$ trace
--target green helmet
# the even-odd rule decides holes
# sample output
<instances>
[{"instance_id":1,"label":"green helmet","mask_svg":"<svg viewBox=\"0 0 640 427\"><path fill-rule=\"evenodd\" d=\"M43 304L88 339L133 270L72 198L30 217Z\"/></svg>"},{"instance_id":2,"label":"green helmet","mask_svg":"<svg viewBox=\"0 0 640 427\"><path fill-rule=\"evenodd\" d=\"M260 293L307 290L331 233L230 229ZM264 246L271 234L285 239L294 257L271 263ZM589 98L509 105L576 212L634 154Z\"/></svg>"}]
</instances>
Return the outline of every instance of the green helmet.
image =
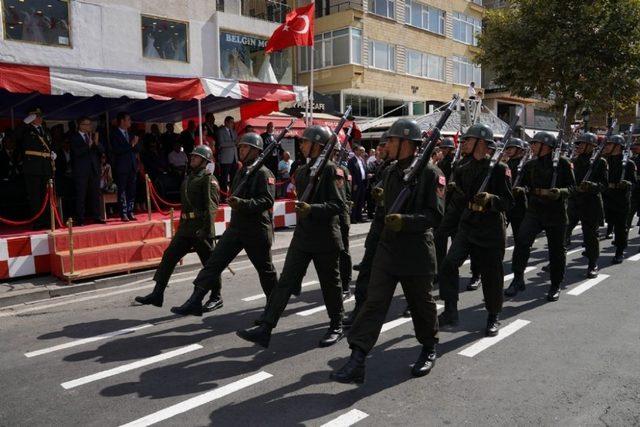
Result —
<instances>
[{"instance_id":1,"label":"green helmet","mask_svg":"<svg viewBox=\"0 0 640 427\"><path fill-rule=\"evenodd\" d=\"M532 139L531 142L538 142L551 147L551 148L555 148L556 144L556 139L553 135L548 132L541 131L543 132L537 132Z\"/></svg>"},{"instance_id":2,"label":"green helmet","mask_svg":"<svg viewBox=\"0 0 640 427\"><path fill-rule=\"evenodd\" d=\"M306 128L303 133L302 138L308 140L313 143L324 145L328 143L332 136L332 131L325 126L313 125Z\"/></svg>"},{"instance_id":3,"label":"green helmet","mask_svg":"<svg viewBox=\"0 0 640 427\"><path fill-rule=\"evenodd\" d=\"M243 134L237 145L247 145L257 149L261 151L263 150L263 141L261 136L254 132L250 132Z\"/></svg>"},{"instance_id":4,"label":"green helmet","mask_svg":"<svg viewBox=\"0 0 640 427\"><path fill-rule=\"evenodd\" d=\"M380 139L378 146L379 145L385 145L388 141L388 131L384 131L381 136Z\"/></svg>"},{"instance_id":5,"label":"green helmet","mask_svg":"<svg viewBox=\"0 0 640 427\"><path fill-rule=\"evenodd\" d=\"M466 140L468 138L475 138L479 139L484 140L489 148L495 149L495 144L493 132L489 127L481 123L477 123L469 127L466 132L462 136L462 141Z\"/></svg>"},{"instance_id":6,"label":"green helmet","mask_svg":"<svg viewBox=\"0 0 640 427\"><path fill-rule=\"evenodd\" d=\"M576 143L586 143L594 145L598 145L598 139L596 135L590 132L586 132L582 134L577 138Z\"/></svg>"},{"instance_id":7,"label":"green helmet","mask_svg":"<svg viewBox=\"0 0 640 427\"><path fill-rule=\"evenodd\" d=\"M447 138L444 138L439 146L442 148L455 148L455 146L454 139L450 137L445 137Z\"/></svg>"},{"instance_id":8,"label":"green helmet","mask_svg":"<svg viewBox=\"0 0 640 427\"><path fill-rule=\"evenodd\" d=\"M620 135L612 135L612 136L608 138L607 142L610 143L623 146L625 145L625 139Z\"/></svg>"},{"instance_id":9,"label":"green helmet","mask_svg":"<svg viewBox=\"0 0 640 427\"><path fill-rule=\"evenodd\" d=\"M207 161L207 162L211 162L213 157L212 151L211 150L209 146L205 145L200 145L195 147L193 151L192 150L191 155L195 155L201 157Z\"/></svg>"},{"instance_id":10,"label":"green helmet","mask_svg":"<svg viewBox=\"0 0 640 427\"><path fill-rule=\"evenodd\" d=\"M508 148L515 147L520 149L524 149L525 147L524 142L522 139L518 138L510 138L508 142L506 144L504 148L506 149Z\"/></svg>"},{"instance_id":11,"label":"green helmet","mask_svg":"<svg viewBox=\"0 0 640 427\"><path fill-rule=\"evenodd\" d=\"M399 119L394 122L388 131L388 138L397 137L397 138L410 140L416 142L422 142L422 132L418 124L414 120L406 119Z\"/></svg>"}]
</instances>

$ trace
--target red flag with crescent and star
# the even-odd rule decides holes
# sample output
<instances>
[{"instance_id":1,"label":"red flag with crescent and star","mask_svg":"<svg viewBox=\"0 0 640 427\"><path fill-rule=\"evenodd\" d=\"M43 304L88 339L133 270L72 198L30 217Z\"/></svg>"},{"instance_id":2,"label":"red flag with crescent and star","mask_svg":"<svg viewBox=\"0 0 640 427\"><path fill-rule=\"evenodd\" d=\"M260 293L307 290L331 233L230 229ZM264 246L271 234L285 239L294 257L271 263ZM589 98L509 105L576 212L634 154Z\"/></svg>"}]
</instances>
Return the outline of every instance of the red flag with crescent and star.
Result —
<instances>
[{"instance_id":1,"label":"red flag with crescent and star","mask_svg":"<svg viewBox=\"0 0 640 427\"><path fill-rule=\"evenodd\" d=\"M314 41L314 21L315 1L308 5L294 10L286 15L285 22L276 29L268 41L265 50L266 54L274 51L278 51L291 46L312 46Z\"/></svg>"}]
</instances>

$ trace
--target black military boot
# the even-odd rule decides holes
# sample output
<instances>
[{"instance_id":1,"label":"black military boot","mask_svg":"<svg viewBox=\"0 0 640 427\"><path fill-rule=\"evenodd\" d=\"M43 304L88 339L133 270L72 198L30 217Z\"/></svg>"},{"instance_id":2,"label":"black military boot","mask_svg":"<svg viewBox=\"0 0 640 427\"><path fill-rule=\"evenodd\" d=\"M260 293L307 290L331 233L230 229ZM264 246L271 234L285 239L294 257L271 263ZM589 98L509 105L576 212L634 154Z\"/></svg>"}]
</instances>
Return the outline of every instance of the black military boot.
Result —
<instances>
[{"instance_id":1,"label":"black military boot","mask_svg":"<svg viewBox=\"0 0 640 427\"><path fill-rule=\"evenodd\" d=\"M331 373L330 375L330 379L341 383L356 383L360 384L364 382L365 374L365 365L366 353L355 347L352 351L349 361L340 369Z\"/></svg>"},{"instance_id":2,"label":"black military boot","mask_svg":"<svg viewBox=\"0 0 640 427\"><path fill-rule=\"evenodd\" d=\"M361 304L357 303L356 304L352 312L347 315L344 316L342 320L342 324L343 328L347 329L351 327L353 324L361 308Z\"/></svg>"},{"instance_id":3,"label":"black military boot","mask_svg":"<svg viewBox=\"0 0 640 427\"><path fill-rule=\"evenodd\" d=\"M526 288L524 280L524 277L522 273L514 273L514 278L508 288L504 292L506 296L511 297L515 296L519 292L523 292Z\"/></svg>"},{"instance_id":4,"label":"black military boot","mask_svg":"<svg viewBox=\"0 0 640 427\"><path fill-rule=\"evenodd\" d=\"M424 345L421 352L413 366L411 372L414 377L421 377L427 375L431 371L435 364L436 360L436 353L435 346L430 346Z\"/></svg>"},{"instance_id":5,"label":"black military boot","mask_svg":"<svg viewBox=\"0 0 640 427\"><path fill-rule=\"evenodd\" d=\"M217 296L215 296L212 294L206 304L204 304L203 308L203 312L210 312L219 309L223 307L223 301L221 297Z\"/></svg>"},{"instance_id":6,"label":"black military boot","mask_svg":"<svg viewBox=\"0 0 640 427\"><path fill-rule=\"evenodd\" d=\"M467 291L474 291L478 289L480 287L481 283L481 279L479 275L475 274L473 274L467 286Z\"/></svg>"},{"instance_id":7,"label":"black military boot","mask_svg":"<svg viewBox=\"0 0 640 427\"><path fill-rule=\"evenodd\" d=\"M590 261L588 266L587 277L588 278L595 278L598 276L599 270L596 262L592 262Z\"/></svg>"},{"instance_id":8,"label":"black military boot","mask_svg":"<svg viewBox=\"0 0 640 427\"><path fill-rule=\"evenodd\" d=\"M488 338L489 337L497 336L499 332L499 326L500 324L498 320L498 315L489 313L488 316L487 321L487 325L485 330L485 334Z\"/></svg>"},{"instance_id":9,"label":"black military boot","mask_svg":"<svg viewBox=\"0 0 640 427\"><path fill-rule=\"evenodd\" d=\"M176 307L171 307L171 312L184 316L189 315L197 316L201 317L203 313L202 301L207 293L208 291L204 289L194 285L194 289L192 294L189 298L183 305Z\"/></svg>"},{"instance_id":10,"label":"black military boot","mask_svg":"<svg viewBox=\"0 0 640 427\"><path fill-rule=\"evenodd\" d=\"M322 338L319 343L319 347L328 347L336 343L344 337L344 333L342 325L342 319L341 317L336 320L332 320L330 325L327 331Z\"/></svg>"},{"instance_id":11,"label":"black military boot","mask_svg":"<svg viewBox=\"0 0 640 427\"><path fill-rule=\"evenodd\" d=\"M613 263L611 264L621 264L623 261L623 254L624 250L617 247L615 255L611 262Z\"/></svg>"},{"instance_id":12,"label":"black military boot","mask_svg":"<svg viewBox=\"0 0 640 427\"><path fill-rule=\"evenodd\" d=\"M159 283L156 283L155 287L151 293L145 296L136 296L135 301L143 305L152 305L158 307L163 307L163 296L166 286Z\"/></svg>"},{"instance_id":13,"label":"black military boot","mask_svg":"<svg viewBox=\"0 0 640 427\"><path fill-rule=\"evenodd\" d=\"M237 331L236 333L239 337L243 339L257 344L265 348L268 348L273 328L264 322L259 325L248 329L242 330Z\"/></svg>"},{"instance_id":14,"label":"black military boot","mask_svg":"<svg viewBox=\"0 0 640 427\"><path fill-rule=\"evenodd\" d=\"M547 296L547 300L551 302L557 301L559 300L560 292L560 285L558 284L554 284L552 283L548 291Z\"/></svg>"},{"instance_id":15,"label":"black military boot","mask_svg":"<svg viewBox=\"0 0 640 427\"><path fill-rule=\"evenodd\" d=\"M459 322L459 319L457 307L457 302L445 301L445 307L443 312L438 316L438 320L439 326L447 326L445 325L457 326Z\"/></svg>"}]
</instances>

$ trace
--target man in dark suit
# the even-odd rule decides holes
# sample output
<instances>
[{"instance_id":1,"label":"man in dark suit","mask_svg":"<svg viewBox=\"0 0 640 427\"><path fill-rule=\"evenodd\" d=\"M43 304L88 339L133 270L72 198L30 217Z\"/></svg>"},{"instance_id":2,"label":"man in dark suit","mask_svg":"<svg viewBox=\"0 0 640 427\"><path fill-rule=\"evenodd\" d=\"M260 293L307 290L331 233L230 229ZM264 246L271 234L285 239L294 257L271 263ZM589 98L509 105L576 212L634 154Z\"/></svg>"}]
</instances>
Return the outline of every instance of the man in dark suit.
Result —
<instances>
[{"instance_id":1,"label":"man in dark suit","mask_svg":"<svg viewBox=\"0 0 640 427\"><path fill-rule=\"evenodd\" d=\"M195 123L193 120L189 120L187 128L180 135L180 139L179 139L185 153L188 157L193 150L195 144L195 133L197 128Z\"/></svg>"},{"instance_id":2,"label":"man in dark suit","mask_svg":"<svg viewBox=\"0 0 640 427\"><path fill-rule=\"evenodd\" d=\"M236 144L237 138L237 134L234 128L234 120L232 116L227 116L224 121L224 126L219 128L216 140L216 149L221 170L220 173L220 186L223 192L227 192L228 184L232 182L236 172L238 157Z\"/></svg>"},{"instance_id":3,"label":"man in dark suit","mask_svg":"<svg viewBox=\"0 0 640 427\"><path fill-rule=\"evenodd\" d=\"M284 150L279 146L278 149L274 150L270 156L265 160L265 165L277 178L278 174L278 164L281 156ZM262 133L261 136L263 140L264 147L266 150L268 146L276 142L276 138L273 134L274 130L274 126L273 122L269 122L266 127L266 132Z\"/></svg>"},{"instance_id":4,"label":"man in dark suit","mask_svg":"<svg viewBox=\"0 0 640 427\"><path fill-rule=\"evenodd\" d=\"M161 135L160 140L162 151L165 161L169 153L173 150L174 144L179 139L179 135L174 130L174 123L166 123L166 132Z\"/></svg>"},{"instance_id":5,"label":"man in dark suit","mask_svg":"<svg viewBox=\"0 0 640 427\"><path fill-rule=\"evenodd\" d=\"M352 195L353 205L351 213L351 223L358 223L363 222L362 213L366 197L367 181L367 171L364 156L365 150L363 147L359 147L355 150L355 154L348 162L348 168L352 178Z\"/></svg>"},{"instance_id":6,"label":"man in dark suit","mask_svg":"<svg viewBox=\"0 0 640 427\"><path fill-rule=\"evenodd\" d=\"M136 219L133 213L135 200L137 168L138 136L128 134L131 126L131 118L129 114L120 111L117 116L117 128L111 133L111 147L113 154L113 166L118 193L118 197L121 207L121 221L126 222Z\"/></svg>"},{"instance_id":7,"label":"man in dark suit","mask_svg":"<svg viewBox=\"0 0 640 427\"><path fill-rule=\"evenodd\" d=\"M85 217L85 208L88 203L90 213L95 221L101 223L105 222L100 216L99 202L101 169L100 160L104 150L99 142L98 134L92 132L92 125L91 120L87 117L81 117L78 121L78 132L70 136L72 169L72 174L75 188L76 202L76 225L83 225Z\"/></svg>"}]
</instances>

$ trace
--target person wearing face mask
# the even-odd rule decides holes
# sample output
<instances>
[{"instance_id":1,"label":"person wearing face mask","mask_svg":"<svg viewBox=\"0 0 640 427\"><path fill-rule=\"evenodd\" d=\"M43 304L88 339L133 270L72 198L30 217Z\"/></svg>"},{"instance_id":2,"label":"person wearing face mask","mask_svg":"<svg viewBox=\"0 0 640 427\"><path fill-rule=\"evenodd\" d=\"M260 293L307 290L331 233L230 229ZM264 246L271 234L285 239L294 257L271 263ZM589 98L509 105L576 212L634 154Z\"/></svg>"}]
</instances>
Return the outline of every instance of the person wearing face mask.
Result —
<instances>
[{"instance_id":1,"label":"person wearing face mask","mask_svg":"<svg viewBox=\"0 0 640 427\"><path fill-rule=\"evenodd\" d=\"M497 148L493 136L493 131L484 124L473 124L462 137L462 153L470 159L453 172L456 189L460 195L464 195L465 204L460 218L459 229L440 267L439 275L440 295L445 303L444 311L438 318L440 326L458 325L458 312L457 308L459 288L459 268L468 257L476 261L482 280L485 306L488 312L485 334L489 336L497 336L499 326L498 317L502 309L503 297L503 260L505 251L506 235L505 216L512 206L514 201L511 191L511 171L505 163L496 163L486 188L480 189L490 170L491 152Z\"/></svg>"},{"instance_id":2,"label":"person wearing face mask","mask_svg":"<svg viewBox=\"0 0 640 427\"><path fill-rule=\"evenodd\" d=\"M229 225L222 235L208 260L194 281L193 295L182 306L171 308L175 314L201 316L203 312L208 312L223 306L220 296L221 284L221 274L243 249L257 271L262 289L267 299L277 282L277 273L273 264L271 250L273 239L272 212L275 195L275 178L269 169L263 165L249 176L245 184L238 190L239 185L246 173L247 167L253 163L263 150L263 139L256 133L245 133L238 142L239 159L244 167L235 176L231 186L231 196L226 200L232 210ZM202 302L208 291L212 291L212 298L203 306Z\"/></svg>"},{"instance_id":3,"label":"person wearing face mask","mask_svg":"<svg viewBox=\"0 0 640 427\"><path fill-rule=\"evenodd\" d=\"M567 199L576 185L570 161L564 157L560 157L557 166L557 178L555 187L551 186L554 173L553 152L558 142L554 136L547 132L537 132L531 141L532 154L535 158L524 165L520 186L513 189L516 197L525 192L528 196L528 207L516 238L512 261L513 280L505 293L509 297L525 290L524 273L533 243L539 233L545 230L549 251L551 283L547 295L547 301L558 301L560 293L560 287L564 277L566 265L565 231L568 220L567 211Z\"/></svg>"}]
</instances>

